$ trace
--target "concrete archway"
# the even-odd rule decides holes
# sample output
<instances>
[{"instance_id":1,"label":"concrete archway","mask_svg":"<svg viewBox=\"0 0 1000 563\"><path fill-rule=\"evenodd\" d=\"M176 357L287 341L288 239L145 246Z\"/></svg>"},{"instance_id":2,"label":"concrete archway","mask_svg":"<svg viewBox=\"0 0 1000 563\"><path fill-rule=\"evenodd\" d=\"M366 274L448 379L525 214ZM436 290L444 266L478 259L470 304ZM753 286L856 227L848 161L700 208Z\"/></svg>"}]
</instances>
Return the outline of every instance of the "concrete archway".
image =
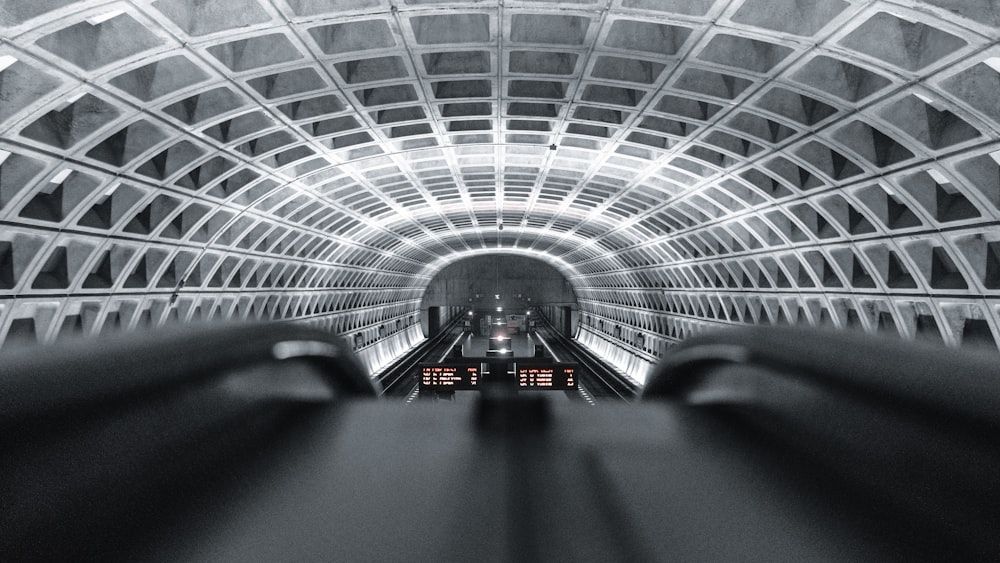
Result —
<instances>
[{"instance_id":1,"label":"concrete archway","mask_svg":"<svg viewBox=\"0 0 1000 563\"><path fill-rule=\"evenodd\" d=\"M640 371L690 334L737 324L805 323L996 347L1000 326L1000 115L994 94L1000 85L997 3L950 0L583 0L539 3L526 1L288 0L0 1L0 337L6 343L210 319L273 319L310 323L352 338L369 369L377 370L421 339L418 315L422 293L436 270L459 256L501 250L530 253L560 265L581 301L580 340L627 371Z\"/></svg>"}]
</instances>

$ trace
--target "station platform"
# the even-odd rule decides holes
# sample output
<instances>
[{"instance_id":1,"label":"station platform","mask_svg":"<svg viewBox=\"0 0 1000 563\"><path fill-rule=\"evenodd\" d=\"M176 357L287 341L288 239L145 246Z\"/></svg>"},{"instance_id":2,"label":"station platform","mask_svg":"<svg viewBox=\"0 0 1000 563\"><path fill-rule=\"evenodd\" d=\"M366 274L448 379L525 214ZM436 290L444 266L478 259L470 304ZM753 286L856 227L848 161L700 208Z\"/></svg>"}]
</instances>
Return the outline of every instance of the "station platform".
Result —
<instances>
[{"instance_id":1,"label":"station platform","mask_svg":"<svg viewBox=\"0 0 1000 563\"><path fill-rule=\"evenodd\" d=\"M544 346L546 357L558 361L562 360L558 352L551 349L545 339L536 333L528 333L514 334L500 341L483 336L476 336L470 333L464 333L452 346L462 346L463 356L469 358L483 358L487 356L487 350L497 347L511 351L507 357L513 360L534 358L536 345ZM419 388L415 388L408 398L408 402L419 400L432 400L444 403L458 403L465 404L472 403L480 394L480 390L460 390L448 392L422 392ZM521 389L518 394L547 396L549 400L560 402L583 399L579 390L567 391L538 391ZM426 360L442 361L451 357L451 347L442 357L426 359Z\"/></svg>"},{"instance_id":2,"label":"station platform","mask_svg":"<svg viewBox=\"0 0 1000 563\"><path fill-rule=\"evenodd\" d=\"M492 340L485 336L475 336L470 333L466 333L455 344L463 346L463 352L466 357L485 357L490 346L504 348L511 351L511 357L520 358L533 357L536 345L546 345L545 340L533 333L512 335L502 341ZM553 352L547 349L547 353L551 356Z\"/></svg>"}]
</instances>

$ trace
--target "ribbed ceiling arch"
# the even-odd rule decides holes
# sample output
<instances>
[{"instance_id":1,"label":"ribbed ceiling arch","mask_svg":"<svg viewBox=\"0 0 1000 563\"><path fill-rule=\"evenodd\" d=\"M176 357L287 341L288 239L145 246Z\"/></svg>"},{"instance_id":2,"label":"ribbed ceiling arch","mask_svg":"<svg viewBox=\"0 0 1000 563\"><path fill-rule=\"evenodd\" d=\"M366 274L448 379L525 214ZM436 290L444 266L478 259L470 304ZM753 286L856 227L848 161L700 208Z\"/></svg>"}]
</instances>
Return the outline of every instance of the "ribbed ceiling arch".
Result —
<instances>
[{"instance_id":1,"label":"ribbed ceiling arch","mask_svg":"<svg viewBox=\"0 0 1000 563\"><path fill-rule=\"evenodd\" d=\"M583 341L639 378L669 344L704 329L739 323L809 323L995 344L1000 314L1000 101L1000 4L994 0L582 0L578 1L286 0L0 0L0 337L51 340L70 331L90 332L207 318L304 319L343 334L360 334L359 352L377 370L420 338L416 320L421 292L436 271L460 257L496 250L545 258L566 273L581 299Z\"/></svg>"}]
</instances>

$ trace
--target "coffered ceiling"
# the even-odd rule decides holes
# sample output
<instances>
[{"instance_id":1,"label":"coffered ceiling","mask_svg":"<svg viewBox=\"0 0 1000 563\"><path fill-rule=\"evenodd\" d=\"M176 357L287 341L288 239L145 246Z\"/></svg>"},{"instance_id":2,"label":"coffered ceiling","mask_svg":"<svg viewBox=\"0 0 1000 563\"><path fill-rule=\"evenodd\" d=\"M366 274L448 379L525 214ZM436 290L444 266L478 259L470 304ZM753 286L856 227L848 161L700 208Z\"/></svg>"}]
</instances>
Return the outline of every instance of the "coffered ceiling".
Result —
<instances>
[{"instance_id":1,"label":"coffered ceiling","mask_svg":"<svg viewBox=\"0 0 1000 563\"><path fill-rule=\"evenodd\" d=\"M48 341L69 334L204 319L301 319L359 339L359 352L374 371L418 340L419 298L435 272L459 258L493 252L525 254L550 262L570 279L580 300L581 340L638 377L673 342L705 329L740 323L807 323L994 345L1000 330L1000 3L995 0L684 0L476 1L390 0L0 0L0 336Z\"/></svg>"}]
</instances>

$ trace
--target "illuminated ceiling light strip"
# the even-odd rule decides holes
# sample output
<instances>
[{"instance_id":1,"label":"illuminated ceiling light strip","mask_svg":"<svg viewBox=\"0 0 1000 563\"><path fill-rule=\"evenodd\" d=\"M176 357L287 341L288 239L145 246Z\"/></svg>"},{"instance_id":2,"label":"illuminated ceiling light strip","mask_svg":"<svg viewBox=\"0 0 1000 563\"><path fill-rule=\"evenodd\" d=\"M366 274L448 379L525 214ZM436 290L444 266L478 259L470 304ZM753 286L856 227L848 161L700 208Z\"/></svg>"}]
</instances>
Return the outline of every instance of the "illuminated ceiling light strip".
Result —
<instances>
[{"instance_id":1,"label":"illuminated ceiling light strip","mask_svg":"<svg viewBox=\"0 0 1000 563\"><path fill-rule=\"evenodd\" d=\"M0 55L0 72L2 72L17 62L18 62L18 58L8 55Z\"/></svg>"},{"instance_id":2,"label":"illuminated ceiling light strip","mask_svg":"<svg viewBox=\"0 0 1000 563\"><path fill-rule=\"evenodd\" d=\"M935 169L929 169L926 171L930 176L937 184L942 185L950 183L947 177L944 176L939 170Z\"/></svg>"},{"instance_id":3,"label":"illuminated ceiling light strip","mask_svg":"<svg viewBox=\"0 0 1000 563\"><path fill-rule=\"evenodd\" d=\"M51 183L56 184L60 184L64 182L73 172L73 168L65 168L55 175L50 181Z\"/></svg>"},{"instance_id":4,"label":"illuminated ceiling light strip","mask_svg":"<svg viewBox=\"0 0 1000 563\"><path fill-rule=\"evenodd\" d=\"M62 101L57 107L57 111L63 111L71 105L75 103L85 96L88 93L84 91L77 91Z\"/></svg>"},{"instance_id":5,"label":"illuminated ceiling light strip","mask_svg":"<svg viewBox=\"0 0 1000 563\"><path fill-rule=\"evenodd\" d=\"M105 12L91 17L86 19L87 23L93 26L99 25L117 17L124 14L126 12L123 10L113 10L111 11Z\"/></svg>"},{"instance_id":6,"label":"illuminated ceiling light strip","mask_svg":"<svg viewBox=\"0 0 1000 563\"><path fill-rule=\"evenodd\" d=\"M940 100L915 91L913 95L922 101L936 110L943 112L948 110L947 105Z\"/></svg>"},{"instance_id":7,"label":"illuminated ceiling light strip","mask_svg":"<svg viewBox=\"0 0 1000 563\"><path fill-rule=\"evenodd\" d=\"M7 151L0 149L0 165L1 165L11 156L11 152Z\"/></svg>"}]
</instances>

